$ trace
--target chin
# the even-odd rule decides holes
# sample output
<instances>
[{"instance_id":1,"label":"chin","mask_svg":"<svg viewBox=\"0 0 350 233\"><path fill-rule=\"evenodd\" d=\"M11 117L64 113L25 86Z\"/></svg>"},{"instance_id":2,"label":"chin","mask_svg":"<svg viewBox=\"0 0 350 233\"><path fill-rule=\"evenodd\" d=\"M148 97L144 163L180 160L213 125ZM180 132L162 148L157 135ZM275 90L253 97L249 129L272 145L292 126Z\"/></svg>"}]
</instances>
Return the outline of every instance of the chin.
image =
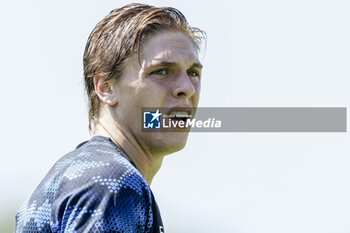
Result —
<instances>
[{"instance_id":1,"label":"chin","mask_svg":"<svg viewBox=\"0 0 350 233\"><path fill-rule=\"evenodd\" d=\"M154 135L154 136L151 143L153 148L153 151L156 152L156 151L160 154L165 155L173 153L182 150L185 146L187 141L188 135L188 133L170 132L166 132L168 133L156 133L159 135Z\"/></svg>"}]
</instances>

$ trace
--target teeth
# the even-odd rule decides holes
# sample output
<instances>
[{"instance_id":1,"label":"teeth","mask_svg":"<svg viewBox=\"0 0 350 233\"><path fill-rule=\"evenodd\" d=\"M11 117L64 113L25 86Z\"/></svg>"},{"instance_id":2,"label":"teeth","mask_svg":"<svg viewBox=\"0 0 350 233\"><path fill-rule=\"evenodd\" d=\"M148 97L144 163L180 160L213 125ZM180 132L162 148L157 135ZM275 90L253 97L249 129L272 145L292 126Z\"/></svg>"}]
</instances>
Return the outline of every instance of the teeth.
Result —
<instances>
[{"instance_id":1,"label":"teeth","mask_svg":"<svg viewBox=\"0 0 350 233\"><path fill-rule=\"evenodd\" d=\"M186 112L174 111L170 113L170 115L178 117L189 117L189 114Z\"/></svg>"}]
</instances>

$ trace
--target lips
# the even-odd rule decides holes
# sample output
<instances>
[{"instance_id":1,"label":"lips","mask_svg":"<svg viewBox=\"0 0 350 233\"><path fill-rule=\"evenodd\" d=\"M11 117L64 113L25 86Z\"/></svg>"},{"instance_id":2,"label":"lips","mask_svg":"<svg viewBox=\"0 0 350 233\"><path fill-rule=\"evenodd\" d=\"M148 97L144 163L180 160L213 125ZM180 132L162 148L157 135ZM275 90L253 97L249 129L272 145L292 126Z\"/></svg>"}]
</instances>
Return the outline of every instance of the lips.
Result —
<instances>
[{"instance_id":1,"label":"lips","mask_svg":"<svg viewBox=\"0 0 350 233\"><path fill-rule=\"evenodd\" d=\"M192 118L192 112L193 112L192 108L188 107L184 107L180 106L182 107L171 107L167 113L168 117L172 122L176 123L180 122L181 121L185 123ZM178 123L173 126L176 128L180 127L179 126Z\"/></svg>"},{"instance_id":2,"label":"lips","mask_svg":"<svg viewBox=\"0 0 350 233\"><path fill-rule=\"evenodd\" d=\"M192 108L188 107L171 107L167 113L171 118L180 118L178 119L186 118L184 119L192 118Z\"/></svg>"}]
</instances>

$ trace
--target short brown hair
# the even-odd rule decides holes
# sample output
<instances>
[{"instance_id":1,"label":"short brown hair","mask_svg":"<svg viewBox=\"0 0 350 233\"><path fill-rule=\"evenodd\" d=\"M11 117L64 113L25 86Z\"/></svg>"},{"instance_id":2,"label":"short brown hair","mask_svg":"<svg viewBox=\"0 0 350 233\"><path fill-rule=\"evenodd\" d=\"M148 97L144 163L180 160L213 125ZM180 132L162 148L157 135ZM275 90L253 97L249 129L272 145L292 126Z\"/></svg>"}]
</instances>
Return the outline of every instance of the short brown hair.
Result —
<instances>
[{"instance_id":1,"label":"short brown hair","mask_svg":"<svg viewBox=\"0 0 350 233\"><path fill-rule=\"evenodd\" d=\"M204 32L197 28L189 26L185 16L177 9L170 7L158 7L142 4L133 3L117 9L113 10L95 26L88 39L85 49L83 62L84 64L84 74L85 88L87 93L89 105L89 128L91 132L99 117L100 107L100 101L95 91L93 77L97 75L102 76L107 76L106 80L112 80L116 83L121 76L125 62L134 52L140 53L141 43L146 36L162 31L168 30L184 32L192 40L198 52L202 39L206 37Z\"/></svg>"}]
</instances>

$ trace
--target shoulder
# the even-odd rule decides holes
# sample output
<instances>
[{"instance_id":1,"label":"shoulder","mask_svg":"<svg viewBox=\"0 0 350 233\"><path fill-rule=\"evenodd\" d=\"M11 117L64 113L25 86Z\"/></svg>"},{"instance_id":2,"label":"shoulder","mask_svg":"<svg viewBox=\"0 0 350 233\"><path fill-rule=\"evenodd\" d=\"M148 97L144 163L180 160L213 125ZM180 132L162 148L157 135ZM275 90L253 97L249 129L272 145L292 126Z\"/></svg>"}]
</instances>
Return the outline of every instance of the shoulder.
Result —
<instances>
[{"instance_id":1,"label":"shoulder","mask_svg":"<svg viewBox=\"0 0 350 233\"><path fill-rule=\"evenodd\" d=\"M122 151L112 142L108 138L102 137L93 137L91 140L76 149L75 155L69 156L57 163L57 167L60 163L64 164L60 172L61 179L60 188L63 192L69 189L73 189L78 186L89 184L94 187L98 187L99 189L115 193L123 186L127 186L140 188L149 188L145 180L141 174Z\"/></svg>"},{"instance_id":2,"label":"shoulder","mask_svg":"<svg viewBox=\"0 0 350 233\"><path fill-rule=\"evenodd\" d=\"M127 226L131 226L135 229L140 227L144 229L152 223L152 202L150 189L143 177L118 147L106 138L100 137L88 141L80 145L73 151L66 155L56 163L35 191L30 199L18 213L18 225L27 225L32 217L41 221L43 215L45 220L52 222L52 227L57 230L67 227L66 229L82 229L93 227L93 229L101 227L108 231L116 227L123 230Z\"/></svg>"},{"instance_id":3,"label":"shoulder","mask_svg":"<svg viewBox=\"0 0 350 233\"><path fill-rule=\"evenodd\" d=\"M84 229L98 229L101 227L101 232L107 231L129 229L127 226L131 227L133 233L136 228L148 229L148 225L152 223L152 202L150 189L142 175L125 156L121 150L115 147L110 141L99 138L99 140L89 141L78 148L79 152L65 169L63 169L61 181L55 194L51 212L56 226L65 226L73 230ZM65 219L71 219L72 223L67 223Z\"/></svg>"},{"instance_id":4,"label":"shoulder","mask_svg":"<svg viewBox=\"0 0 350 233\"><path fill-rule=\"evenodd\" d=\"M61 158L52 168L34 192L31 198L30 202L34 202L41 204L45 202L52 203L57 200L59 201L69 196L80 194L84 191L94 191L98 196L113 195L118 194L122 187L126 188L130 188L140 193L144 193L149 194L150 190L144 178L119 147L118 147L108 138L99 136L95 136L90 140L80 144L76 149Z\"/></svg>"}]
</instances>

